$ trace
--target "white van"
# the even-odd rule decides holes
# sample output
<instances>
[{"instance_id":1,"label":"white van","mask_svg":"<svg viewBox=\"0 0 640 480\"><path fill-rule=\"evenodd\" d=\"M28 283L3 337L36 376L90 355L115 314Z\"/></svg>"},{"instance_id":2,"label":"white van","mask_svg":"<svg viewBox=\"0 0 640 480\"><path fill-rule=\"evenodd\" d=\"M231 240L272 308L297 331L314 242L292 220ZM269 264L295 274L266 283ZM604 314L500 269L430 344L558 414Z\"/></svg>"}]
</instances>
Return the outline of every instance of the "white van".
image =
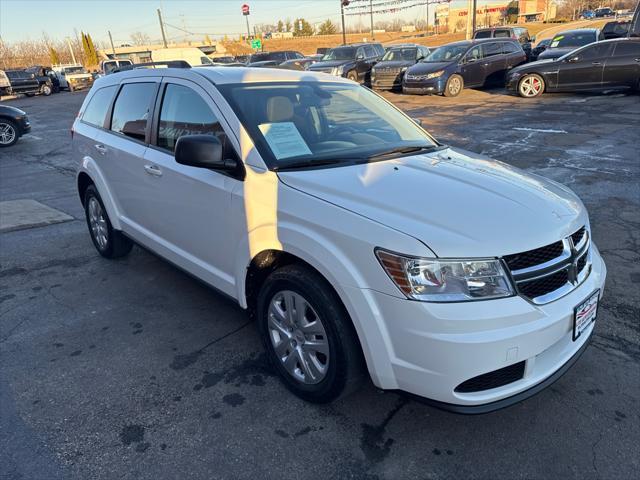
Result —
<instances>
[{"instance_id":1,"label":"white van","mask_svg":"<svg viewBox=\"0 0 640 480\"><path fill-rule=\"evenodd\" d=\"M193 47L191 48L169 48L154 50L151 52L152 60L155 62L178 60L183 60L193 67L203 65L212 65L213 63L210 58L205 55L200 49Z\"/></svg>"}]
</instances>

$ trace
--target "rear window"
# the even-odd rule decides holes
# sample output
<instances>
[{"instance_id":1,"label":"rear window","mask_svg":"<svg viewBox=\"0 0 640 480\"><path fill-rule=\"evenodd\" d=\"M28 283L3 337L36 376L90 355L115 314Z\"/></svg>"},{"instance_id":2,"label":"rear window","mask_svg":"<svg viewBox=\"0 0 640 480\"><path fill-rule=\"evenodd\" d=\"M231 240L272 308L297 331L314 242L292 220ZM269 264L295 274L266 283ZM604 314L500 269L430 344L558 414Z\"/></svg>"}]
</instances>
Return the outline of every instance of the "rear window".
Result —
<instances>
[{"instance_id":1,"label":"rear window","mask_svg":"<svg viewBox=\"0 0 640 480\"><path fill-rule=\"evenodd\" d=\"M91 97L82 117L82 121L98 127L103 127L107 112L117 88L117 85L107 87L96 90L95 94Z\"/></svg>"},{"instance_id":2,"label":"rear window","mask_svg":"<svg viewBox=\"0 0 640 480\"><path fill-rule=\"evenodd\" d=\"M487 31L477 31L474 36L474 38L479 39L487 38L491 38L491 33L493 33L489 30L485 30Z\"/></svg>"},{"instance_id":3,"label":"rear window","mask_svg":"<svg viewBox=\"0 0 640 480\"><path fill-rule=\"evenodd\" d=\"M115 103L112 117L111 130L139 140L144 141L152 99L155 97L156 87L156 83L133 83L123 85Z\"/></svg>"}]
</instances>

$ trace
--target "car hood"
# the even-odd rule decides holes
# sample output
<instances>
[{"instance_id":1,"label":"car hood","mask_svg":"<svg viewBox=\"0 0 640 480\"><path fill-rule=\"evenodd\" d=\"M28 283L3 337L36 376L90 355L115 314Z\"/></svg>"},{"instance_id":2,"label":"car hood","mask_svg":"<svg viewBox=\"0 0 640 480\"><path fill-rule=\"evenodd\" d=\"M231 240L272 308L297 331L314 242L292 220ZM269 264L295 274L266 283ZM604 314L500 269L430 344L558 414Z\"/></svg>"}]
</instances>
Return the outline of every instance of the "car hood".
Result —
<instances>
[{"instance_id":1,"label":"car hood","mask_svg":"<svg viewBox=\"0 0 640 480\"><path fill-rule=\"evenodd\" d=\"M23 111L15 107L7 105L0 105L0 114L18 116L22 116L27 114Z\"/></svg>"},{"instance_id":2,"label":"car hood","mask_svg":"<svg viewBox=\"0 0 640 480\"><path fill-rule=\"evenodd\" d=\"M317 62L310 66L309 70L319 69L323 69L331 67L335 67L347 64L353 62L353 60L336 60L332 61L324 61Z\"/></svg>"},{"instance_id":3,"label":"car hood","mask_svg":"<svg viewBox=\"0 0 640 480\"><path fill-rule=\"evenodd\" d=\"M435 72L441 70L445 69L450 66L456 62L421 62L417 63L408 69L406 73L413 75L421 75Z\"/></svg>"},{"instance_id":4,"label":"car hood","mask_svg":"<svg viewBox=\"0 0 640 480\"><path fill-rule=\"evenodd\" d=\"M556 48L548 48L541 53L538 58L542 60L543 59L553 59L558 58L580 47L558 47Z\"/></svg>"},{"instance_id":5,"label":"car hood","mask_svg":"<svg viewBox=\"0 0 640 480\"><path fill-rule=\"evenodd\" d=\"M515 67L509 71L508 75L512 75L515 73L519 73L521 72L537 70L541 66L546 67L544 66L549 66L557 62L557 58L549 58L527 63Z\"/></svg>"},{"instance_id":6,"label":"car hood","mask_svg":"<svg viewBox=\"0 0 640 480\"><path fill-rule=\"evenodd\" d=\"M415 64L415 62L413 61L407 61L398 60L394 61L383 61L379 62L375 65L374 69L387 68L399 68L411 66Z\"/></svg>"},{"instance_id":7,"label":"car hood","mask_svg":"<svg viewBox=\"0 0 640 480\"><path fill-rule=\"evenodd\" d=\"M528 174L512 166L461 150L448 148L444 150L387 161L333 168L278 173L282 182L291 187L363 216L420 240L439 257L491 257L522 252L552 243L569 235L587 223L587 214L581 201L568 188L539 176Z\"/></svg>"}]
</instances>

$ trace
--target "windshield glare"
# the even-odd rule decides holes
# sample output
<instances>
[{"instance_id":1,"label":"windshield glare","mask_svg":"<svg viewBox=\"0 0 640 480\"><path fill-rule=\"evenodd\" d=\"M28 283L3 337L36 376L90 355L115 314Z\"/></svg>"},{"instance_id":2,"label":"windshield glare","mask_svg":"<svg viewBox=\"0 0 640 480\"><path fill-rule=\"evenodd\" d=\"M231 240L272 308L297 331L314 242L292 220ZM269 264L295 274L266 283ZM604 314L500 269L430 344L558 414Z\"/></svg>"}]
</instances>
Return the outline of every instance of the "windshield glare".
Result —
<instances>
[{"instance_id":1,"label":"windshield glare","mask_svg":"<svg viewBox=\"0 0 640 480\"><path fill-rule=\"evenodd\" d=\"M345 60L350 60L355 58L356 54L356 49L351 47L342 47L340 48L335 48L330 50L323 56L322 61Z\"/></svg>"},{"instance_id":2,"label":"windshield glare","mask_svg":"<svg viewBox=\"0 0 640 480\"><path fill-rule=\"evenodd\" d=\"M580 32L578 33L569 33L561 35L554 37L550 44L550 48L576 47L583 46L596 41L595 34L591 32Z\"/></svg>"},{"instance_id":3,"label":"windshield glare","mask_svg":"<svg viewBox=\"0 0 640 480\"><path fill-rule=\"evenodd\" d=\"M417 54L416 49L410 48L404 48L402 49L392 49L387 51L383 57L381 61L415 61Z\"/></svg>"},{"instance_id":4,"label":"windshield glare","mask_svg":"<svg viewBox=\"0 0 640 480\"><path fill-rule=\"evenodd\" d=\"M447 45L440 47L429 55L423 62L435 62L452 61L457 60L463 56L468 49L468 45Z\"/></svg>"},{"instance_id":5,"label":"windshield glare","mask_svg":"<svg viewBox=\"0 0 640 480\"><path fill-rule=\"evenodd\" d=\"M220 91L235 112L253 140L262 157L271 169L285 168L293 163L331 162L341 164L368 161L371 156L402 147L433 147L438 145L422 128L373 92L356 85L309 82L294 83L229 84L219 86Z\"/></svg>"}]
</instances>

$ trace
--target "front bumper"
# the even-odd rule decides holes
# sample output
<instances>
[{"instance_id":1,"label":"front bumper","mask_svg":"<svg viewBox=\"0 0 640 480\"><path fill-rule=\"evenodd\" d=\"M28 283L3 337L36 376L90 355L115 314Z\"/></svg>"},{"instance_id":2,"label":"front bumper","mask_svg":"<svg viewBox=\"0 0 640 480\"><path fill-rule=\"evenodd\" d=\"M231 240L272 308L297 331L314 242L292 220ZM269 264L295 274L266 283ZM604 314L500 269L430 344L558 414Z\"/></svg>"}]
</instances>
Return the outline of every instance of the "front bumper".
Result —
<instances>
[{"instance_id":1,"label":"front bumper","mask_svg":"<svg viewBox=\"0 0 640 480\"><path fill-rule=\"evenodd\" d=\"M575 342L572 338L574 308L597 289L602 293L606 277L606 268L596 247L592 243L592 271L585 281L568 295L546 305L535 305L518 296L498 300L441 304L412 301L368 290L367 296L368 306L362 305L360 311L368 311L384 332L384 341L389 358L390 368L381 375L371 372L375 384L381 388L406 392L439 407L459 413L484 413L511 405L540 391L561 376L585 349L594 327L593 323ZM469 393L455 390L462 383L474 378L524 361L524 369L521 378L499 387Z\"/></svg>"},{"instance_id":2,"label":"front bumper","mask_svg":"<svg viewBox=\"0 0 640 480\"><path fill-rule=\"evenodd\" d=\"M507 78L506 85L506 89L511 92L517 92L519 82L522 77L521 75L512 75Z\"/></svg>"},{"instance_id":3,"label":"front bumper","mask_svg":"<svg viewBox=\"0 0 640 480\"><path fill-rule=\"evenodd\" d=\"M408 94L415 94L419 95L432 94L441 94L444 90L446 83L446 79L442 76L432 79L412 81L405 79L402 84L403 93Z\"/></svg>"},{"instance_id":4,"label":"front bumper","mask_svg":"<svg viewBox=\"0 0 640 480\"><path fill-rule=\"evenodd\" d=\"M20 129L20 136L21 136L30 132L31 130L31 125L29 121L27 116L26 115L22 117L21 116L18 120L18 124Z\"/></svg>"}]
</instances>

